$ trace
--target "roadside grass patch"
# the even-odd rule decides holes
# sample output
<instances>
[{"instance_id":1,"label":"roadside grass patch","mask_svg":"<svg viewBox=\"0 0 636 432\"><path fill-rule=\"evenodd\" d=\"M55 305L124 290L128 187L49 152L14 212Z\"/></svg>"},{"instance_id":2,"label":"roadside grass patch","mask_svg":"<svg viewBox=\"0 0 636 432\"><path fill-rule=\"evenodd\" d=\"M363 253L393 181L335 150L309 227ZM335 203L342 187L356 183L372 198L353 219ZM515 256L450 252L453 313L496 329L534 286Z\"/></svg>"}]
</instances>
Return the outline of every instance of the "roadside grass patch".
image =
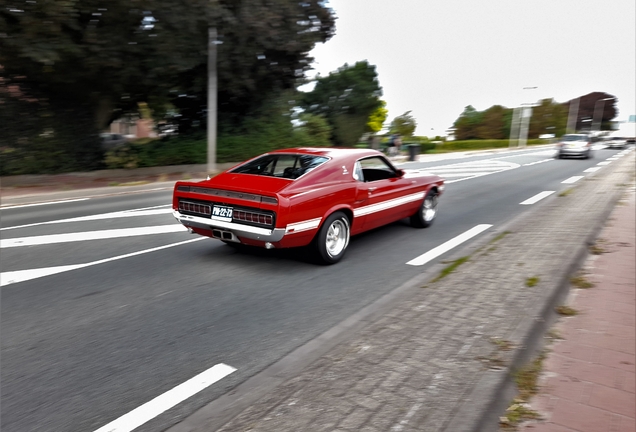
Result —
<instances>
[{"instance_id":1,"label":"roadside grass patch","mask_svg":"<svg viewBox=\"0 0 636 432\"><path fill-rule=\"evenodd\" d=\"M490 244L494 243L502 239L507 235L511 233L511 231L504 231L498 235L493 239L490 242Z\"/></svg>"},{"instance_id":2,"label":"roadside grass patch","mask_svg":"<svg viewBox=\"0 0 636 432\"><path fill-rule=\"evenodd\" d=\"M534 277L530 277L526 279L525 285L528 287L533 287L537 285L540 280L540 278L535 276Z\"/></svg>"},{"instance_id":3,"label":"roadside grass patch","mask_svg":"<svg viewBox=\"0 0 636 432\"><path fill-rule=\"evenodd\" d=\"M459 266L463 264L469 260L470 256L466 256L458 259L454 261L440 272L440 274L432 280L432 282L436 282L442 279L447 276L451 273L455 271Z\"/></svg>"},{"instance_id":4,"label":"roadside grass patch","mask_svg":"<svg viewBox=\"0 0 636 432\"><path fill-rule=\"evenodd\" d=\"M489 340L493 343L493 344L497 346L497 348L504 351L508 351L512 349L513 349L514 345L513 343L507 340L496 337L494 337Z\"/></svg>"},{"instance_id":5,"label":"roadside grass patch","mask_svg":"<svg viewBox=\"0 0 636 432\"><path fill-rule=\"evenodd\" d=\"M507 409L505 415L500 417L500 426L506 430L516 430L517 425L525 420L540 419L539 413L529 408L528 402L532 396L536 395L538 391L538 378L542 370L544 360L546 355L544 351L531 362L513 373L513 377L517 387L518 394L511 405Z\"/></svg>"},{"instance_id":6,"label":"roadside grass patch","mask_svg":"<svg viewBox=\"0 0 636 432\"><path fill-rule=\"evenodd\" d=\"M560 333L557 329L553 328L551 328L546 334L547 337L554 340L561 339L563 339L562 335Z\"/></svg>"},{"instance_id":7,"label":"roadside grass patch","mask_svg":"<svg viewBox=\"0 0 636 432\"><path fill-rule=\"evenodd\" d=\"M595 285L594 283L590 281L582 275L577 275L570 278L570 283L577 288L582 289L586 289L594 287Z\"/></svg>"},{"instance_id":8,"label":"roadside grass patch","mask_svg":"<svg viewBox=\"0 0 636 432\"><path fill-rule=\"evenodd\" d=\"M601 239L600 238L597 242L590 246L589 249L590 253L594 255L600 255L607 252L607 250L603 247L602 243L604 243L605 242Z\"/></svg>"},{"instance_id":9,"label":"roadside grass patch","mask_svg":"<svg viewBox=\"0 0 636 432\"><path fill-rule=\"evenodd\" d=\"M574 316L578 314L578 311L566 305L556 306L555 310L557 313L563 316Z\"/></svg>"},{"instance_id":10,"label":"roadside grass patch","mask_svg":"<svg viewBox=\"0 0 636 432\"><path fill-rule=\"evenodd\" d=\"M567 189L566 189L562 191L557 195L560 197L564 197L570 195L574 190L574 188L572 187Z\"/></svg>"}]
</instances>

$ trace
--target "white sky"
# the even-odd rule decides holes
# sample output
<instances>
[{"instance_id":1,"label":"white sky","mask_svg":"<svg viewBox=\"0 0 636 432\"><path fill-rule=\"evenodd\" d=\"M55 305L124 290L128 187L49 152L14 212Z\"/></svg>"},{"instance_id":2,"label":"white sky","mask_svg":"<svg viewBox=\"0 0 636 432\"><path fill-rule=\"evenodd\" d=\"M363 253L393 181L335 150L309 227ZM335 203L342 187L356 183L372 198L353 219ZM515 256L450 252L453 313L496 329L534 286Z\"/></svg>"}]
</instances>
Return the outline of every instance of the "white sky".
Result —
<instances>
[{"instance_id":1,"label":"white sky","mask_svg":"<svg viewBox=\"0 0 636 432\"><path fill-rule=\"evenodd\" d=\"M334 10L337 17L335 36L324 44L318 44L310 54L315 58L314 71L324 76L347 63L351 64L365 59L376 68L389 113L387 122L409 110L418 124L416 134L426 136L444 135L468 104L481 111L497 104L510 107L547 98L562 102L597 91L617 96L618 120L623 121L636 112L636 1L627 0L329 0L327 4ZM524 87L538 87L533 90L523 90Z\"/></svg>"}]
</instances>

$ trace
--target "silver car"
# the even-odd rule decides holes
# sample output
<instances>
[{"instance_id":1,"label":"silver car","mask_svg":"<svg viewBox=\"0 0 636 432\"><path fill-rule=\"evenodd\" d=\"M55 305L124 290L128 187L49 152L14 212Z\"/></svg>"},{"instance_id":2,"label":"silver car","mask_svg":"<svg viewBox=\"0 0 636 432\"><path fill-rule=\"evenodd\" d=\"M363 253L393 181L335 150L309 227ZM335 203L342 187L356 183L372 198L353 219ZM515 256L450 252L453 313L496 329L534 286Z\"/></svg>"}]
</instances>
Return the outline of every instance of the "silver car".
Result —
<instances>
[{"instance_id":1,"label":"silver car","mask_svg":"<svg viewBox=\"0 0 636 432\"><path fill-rule=\"evenodd\" d=\"M562 136L556 145L556 158L573 157L581 157L586 159L592 157L592 141L590 136L585 134L567 134Z\"/></svg>"},{"instance_id":2,"label":"silver car","mask_svg":"<svg viewBox=\"0 0 636 432\"><path fill-rule=\"evenodd\" d=\"M625 138L617 137L610 137L606 144L608 148L618 148L622 149L626 147L626 142Z\"/></svg>"}]
</instances>

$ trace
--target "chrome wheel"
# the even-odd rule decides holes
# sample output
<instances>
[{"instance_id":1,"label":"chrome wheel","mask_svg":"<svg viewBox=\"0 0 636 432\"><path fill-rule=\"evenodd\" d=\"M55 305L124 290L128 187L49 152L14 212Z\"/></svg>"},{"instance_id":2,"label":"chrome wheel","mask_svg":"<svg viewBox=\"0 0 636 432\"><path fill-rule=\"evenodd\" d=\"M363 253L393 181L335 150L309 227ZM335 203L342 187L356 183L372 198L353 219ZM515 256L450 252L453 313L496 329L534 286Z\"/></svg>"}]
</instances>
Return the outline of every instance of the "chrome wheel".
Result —
<instances>
[{"instance_id":1,"label":"chrome wheel","mask_svg":"<svg viewBox=\"0 0 636 432\"><path fill-rule=\"evenodd\" d=\"M437 209L437 195L428 195L425 199L421 208L422 218L424 221L429 223L435 218Z\"/></svg>"},{"instance_id":2,"label":"chrome wheel","mask_svg":"<svg viewBox=\"0 0 636 432\"><path fill-rule=\"evenodd\" d=\"M349 231L346 219L337 219L331 223L327 231L326 240L326 250L330 257L338 256L346 248L349 237Z\"/></svg>"},{"instance_id":3,"label":"chrome wheel","mask_svg":"<svg viewBox=\"0 0 636 432\"><path fill-rule=\"evenodd\" d=\"M411 216L410 221L413 226L419 228L425 228L431 225L436 217L438 202L438 193L434 190L429 190L423 200L417 212Z\"/></svg>"},{"instance_id":4,"label":"chrome wheel","mask_svg":"<svg viewBox=\"0 0 636 432\"><path fill-rule=\"evenodd\" d=\"M342 212L338 211L328 216L319 231L314 242L318 255L322 262L329 264L333 264L339 261L344 255L350 239L350 227L348 217Z\"/></svg>"}]
</instances>

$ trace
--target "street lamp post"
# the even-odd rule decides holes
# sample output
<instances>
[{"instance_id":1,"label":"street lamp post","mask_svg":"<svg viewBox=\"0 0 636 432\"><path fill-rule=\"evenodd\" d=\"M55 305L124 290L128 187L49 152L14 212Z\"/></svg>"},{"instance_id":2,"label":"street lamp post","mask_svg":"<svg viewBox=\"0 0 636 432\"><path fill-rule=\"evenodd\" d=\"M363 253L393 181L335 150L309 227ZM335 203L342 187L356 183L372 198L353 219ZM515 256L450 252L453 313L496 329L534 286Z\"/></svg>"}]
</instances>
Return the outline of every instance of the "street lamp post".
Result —
<instances>
[{"instance_id":1,"label":"street lamp post","mask_svg":"<svg viewBox=\"0 0 636 432\"><path fill-rule=\"evenodd\" d=\"M207 124L207 170L208 176L213 175L216 170L216 149L217 127L217 43L218 45L217 31L215 27L209 27L208 52L208 89Z\"/></svg>"}]
</instances>

